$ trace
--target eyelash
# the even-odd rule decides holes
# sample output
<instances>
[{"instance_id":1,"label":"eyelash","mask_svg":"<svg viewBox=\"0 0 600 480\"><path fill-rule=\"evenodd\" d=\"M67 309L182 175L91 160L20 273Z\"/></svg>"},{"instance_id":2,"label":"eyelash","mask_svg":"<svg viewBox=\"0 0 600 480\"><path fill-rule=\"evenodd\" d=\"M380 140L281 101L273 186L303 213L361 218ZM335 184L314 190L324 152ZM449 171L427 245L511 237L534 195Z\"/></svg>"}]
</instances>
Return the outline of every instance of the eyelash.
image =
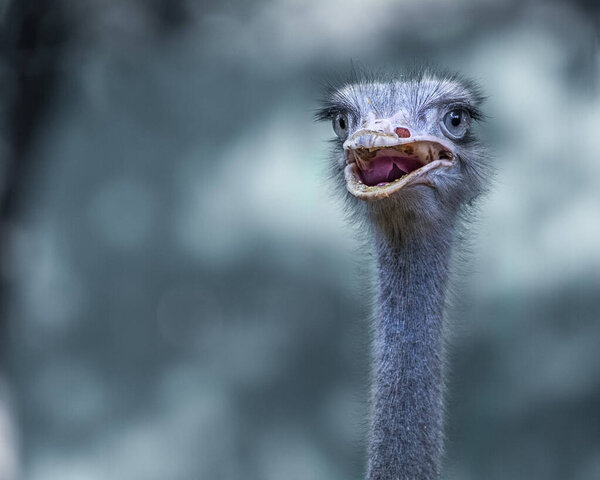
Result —
<instances>
[{"instance_id":1,"label":"eyelash","mask_svg":"<svg viewBox=\"0 0 600 480\"><path fill-rule=\"evenodd\" d=\"M471 119L476 120L480 119L481 117L478 110L469 104L463 103L455 103L447 105L443 113L444 115L449 112L457 109L466 111L469 115Z\"/></svg>"}]
</instances>

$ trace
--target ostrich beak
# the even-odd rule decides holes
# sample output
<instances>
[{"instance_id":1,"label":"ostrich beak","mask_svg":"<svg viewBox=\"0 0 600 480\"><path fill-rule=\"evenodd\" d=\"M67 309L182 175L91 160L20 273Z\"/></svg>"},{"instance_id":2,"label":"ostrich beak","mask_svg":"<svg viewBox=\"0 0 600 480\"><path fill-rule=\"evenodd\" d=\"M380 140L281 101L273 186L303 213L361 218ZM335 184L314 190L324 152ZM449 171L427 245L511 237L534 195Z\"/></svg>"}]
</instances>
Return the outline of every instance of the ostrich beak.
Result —
<instances>
[{"instance_id":1,"label":"ostrich beak","mask_svg":"<svg viewBox=\"0 0 600 480\"><path fill-rule=\"evenodd\" d=\"M383 199L410 185L420 184L433 185L427 174L433 170L452 167L455 163L454 147L446 140L432 135L413 135L408 128L398 127L392 130L388 122L379 121L379 124L371 125L352 134L344 143L346 162L344 173L348 191L353 195L363 200L372 201Z\"/></svg>"}]
</instances>

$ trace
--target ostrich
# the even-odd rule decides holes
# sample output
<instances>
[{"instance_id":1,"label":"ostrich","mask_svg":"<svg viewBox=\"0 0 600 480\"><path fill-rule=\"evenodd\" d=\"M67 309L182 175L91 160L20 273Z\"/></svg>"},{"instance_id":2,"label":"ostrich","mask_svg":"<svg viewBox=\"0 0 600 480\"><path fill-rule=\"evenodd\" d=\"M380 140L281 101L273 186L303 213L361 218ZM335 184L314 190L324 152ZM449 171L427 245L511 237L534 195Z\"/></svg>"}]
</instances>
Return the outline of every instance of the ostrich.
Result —
<instances>
[{"instance_id":1,"label":"ostrich","mask_svg":"<svg viewBox=\"0 0 600 480\"><path fill-rule=\"evenodd\" d=\"M330 90L317 115L318 119L332 121L336 137L333 150L333 174L350 205L350 217L368 227L370 241L376 257L377 289L374 318L371 416L366 480L430 480L439 478L443 446L443 399L444 321L452 248L472 202L484 189L488 168L484 152L471 131L471 121L480 118L481 93L474 84L455 75L421 72L383 80L363 78Z\"/></svg>"}]
</instances>

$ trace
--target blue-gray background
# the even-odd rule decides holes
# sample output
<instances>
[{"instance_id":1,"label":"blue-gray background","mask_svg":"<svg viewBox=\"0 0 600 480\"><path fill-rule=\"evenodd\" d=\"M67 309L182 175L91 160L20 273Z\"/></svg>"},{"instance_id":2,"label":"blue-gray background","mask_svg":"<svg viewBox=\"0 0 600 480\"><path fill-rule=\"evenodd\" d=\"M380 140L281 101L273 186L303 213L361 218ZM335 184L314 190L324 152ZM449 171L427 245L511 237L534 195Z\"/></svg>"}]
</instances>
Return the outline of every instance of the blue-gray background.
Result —
<instances>
[{"instance_id":1,"label":"blue-gray background","mask_svg":"<svg viewBox=\"0 0 600 480\"><path fill-rule=\"evenodd\" d=\"M4 347L20 429L21 478L29 480L295 480L356 480L361 478L367 410L369 289L372 257L348 225L325 177L330 125L312 123L321 80L350 70L351 61L368 68L393 69L427 60L472 76L486 89L488 120L478 131L491 146L498 173L473 234L470 261L457 306L451 314L454 336L450 362L446 479L587 480L600 478L600 91L598 6L593 2L390 0L365 1L301 0L224 1L207 4L190 1L79 0L56 2L68 34L61 38L50 84L45 107L27 146L28 167L16 193L15 212L5 224L3 264L6 291Z\"/></svg>"}]
</instances>

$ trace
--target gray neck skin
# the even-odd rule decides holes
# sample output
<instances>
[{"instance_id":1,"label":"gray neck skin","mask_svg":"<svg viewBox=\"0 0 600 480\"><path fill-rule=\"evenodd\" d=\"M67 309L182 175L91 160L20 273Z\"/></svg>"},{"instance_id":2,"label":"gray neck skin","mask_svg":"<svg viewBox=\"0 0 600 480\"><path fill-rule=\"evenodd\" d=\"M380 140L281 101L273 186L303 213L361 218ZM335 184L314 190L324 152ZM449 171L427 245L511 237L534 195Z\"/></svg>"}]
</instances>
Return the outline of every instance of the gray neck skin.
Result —
<instances>
[{"instance_id":1,"label":"gray neck skin","mask_svg":"<svg viewBox=\"0 0 600 480\"><path fill-rule=\"evenodd\" d=\"M449 261L454 225L454 220L442 228L420 229L402 240L375 233L378 274L378 307L375 320L374 377L371 432L367 480L431 480L439 478L443 445L442 419L443 401L443 378L442 374L443 352L442 330Z\"/></svg>"}]
</instances>

